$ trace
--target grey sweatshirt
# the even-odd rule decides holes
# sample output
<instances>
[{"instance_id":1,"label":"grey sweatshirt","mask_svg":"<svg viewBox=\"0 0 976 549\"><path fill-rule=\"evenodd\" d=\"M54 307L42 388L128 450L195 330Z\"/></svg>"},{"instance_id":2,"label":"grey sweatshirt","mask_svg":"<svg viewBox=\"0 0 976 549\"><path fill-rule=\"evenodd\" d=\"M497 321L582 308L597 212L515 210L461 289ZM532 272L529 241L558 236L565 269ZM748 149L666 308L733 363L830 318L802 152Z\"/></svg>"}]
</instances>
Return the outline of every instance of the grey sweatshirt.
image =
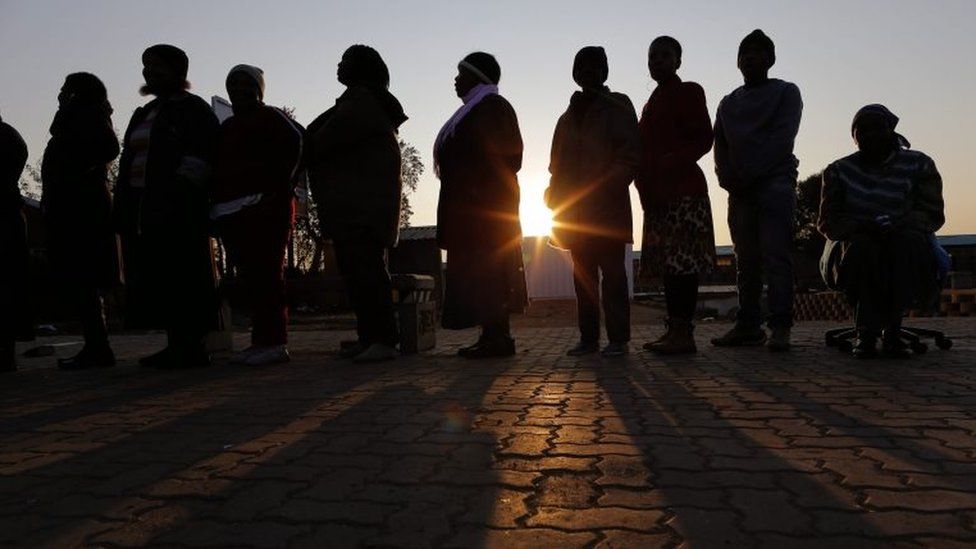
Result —
<instances>
[{"instance_id":1,"label":"grey sweatshirt","mask_svg":"<svg viewBox=\"0 0 976 549\"><path fill-rule=\"evenodd\" d=\"M770 79L764 83L754 86L741 86L721 100L716 115L714 155L716 172L720 186L732 193L746 192L761 182L773 177L787 175L796 178L798 162L792 151L799 128L803 104L799 89L795 84L777 79Z\"/></svg>"}]
</instances>

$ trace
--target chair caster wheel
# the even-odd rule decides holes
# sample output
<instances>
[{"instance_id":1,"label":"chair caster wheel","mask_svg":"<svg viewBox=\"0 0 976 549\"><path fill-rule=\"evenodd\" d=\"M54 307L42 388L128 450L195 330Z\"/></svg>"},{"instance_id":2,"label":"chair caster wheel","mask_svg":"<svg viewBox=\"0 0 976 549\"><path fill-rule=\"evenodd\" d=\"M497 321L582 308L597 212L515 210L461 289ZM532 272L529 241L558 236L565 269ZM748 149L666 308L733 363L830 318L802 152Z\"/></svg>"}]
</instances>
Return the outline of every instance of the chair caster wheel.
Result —
<instances>
[{"instance_id":1,"label":"chair caster wheel","mask_svg":"<svg viewBox=\"0 0 976 549\"><path fill-rule=\"evenodd\" d=\"M919 355L924 354L928 351L928 346L923 343L918 342L910 344L910 347L913 353Z\"/></svg>"},{"instance_id":2,"label":"chair caster wheel","mask_svg":"<svg viewBox=\"0 0 976 549\"><path fill-rule=\"evenodd\" d=\"M935 343L938 348L942 350L947 350L951 349L953 345L953 341L947 337L939 337L935 339Z\"/></svg>"},{"instance_id":3,"label":"chair caster wheel","mask_svg":"<svg viewBox=\"0 0 976 549\"><path fill-rule=\"evenodd\" d=\"M846 340L839 341L835 341L835 345L841 352L849 354L853 351L853 342Z\"/></svg>"}]
</instances>

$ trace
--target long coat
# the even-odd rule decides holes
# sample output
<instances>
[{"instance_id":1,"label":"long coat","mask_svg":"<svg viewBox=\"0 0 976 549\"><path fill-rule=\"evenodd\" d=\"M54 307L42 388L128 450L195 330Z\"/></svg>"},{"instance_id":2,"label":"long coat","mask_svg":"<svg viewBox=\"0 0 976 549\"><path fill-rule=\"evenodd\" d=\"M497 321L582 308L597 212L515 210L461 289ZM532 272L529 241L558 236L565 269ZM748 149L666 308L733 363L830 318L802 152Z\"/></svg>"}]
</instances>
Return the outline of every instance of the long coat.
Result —
<instances>
[{"instance_id":1,"label":"long coat","mask_svg":"<svg viewBox=\"0 0 976 549\"><path fill-rule=\"evenodd\" d=\"M42 178L43 186L42 209L44 216L48 251L55 273L68 282L86 287L103 288L121 283L118 238L112 226L111 213L112 204L108 178L110 162L118 156L120 149L109 115L97 107L79 108L67 107L59 111L52 126L52 135L45 150L42 163Z\"/></svg>"},{"instance_id":2,"label":"long coat","mask_svg":"<svg viewBox=\"0 0 976 549\"><path fill-rule=\"evenodd\" d=\"M23 201L19 188L19 179L26 164L28 153L26 145L20 135L14 128L0 120L0 345L6 345L14 339L31 339L33 335L32 317L28 299L28 267L29 253L26 236L26 227L23 211Z\"/></svg>"},{"instance_id":3,"label":"long coat","mask_svg":"<svg viewBox=\"0 0 976 549\"><path fill-rule=\"evenodd\" d=\"M517 172L521 169L523 144L515 111L501 95L489 95L474 107L457 126L452 135L446 138L439 151L435 151L441 182L437 216L437 239L441 248L447 250L463 247L496 249L521 238L521 225L519 219L520 193Z\"/></svg>"},{"instance_id":4,"label":"long coat","mask_svg":"<svg viewBox=\"0 0 976 549\"><path fill-rule=\"evenodd\" d=\"M521 167L523 144L515 111L505 99L498 95L489 95L469 111L435 153L441 181L438 209L437 238L440 248L447 250L447 271L442 322L447 329L463 328L499 321L510 312L521 311L527 301L521 250L521 227L519 219L519 188L517 173Z\"/></svg>"},{"instance_id":5,"label":"long coat","mask_svg":"<svg viewBox=\"0 0 976 549\"><path fill-rule=\"evenodd\" d=\"M407 119L397 101L387 92L379 92L360 87L350 87L338 98L336 105L315 119L307 128L307 161L311 191L319 210L319 220L324 235L334 239L360 233L365 228L370 237L388 247L394 246L398 241L401 200L401 156L396 129Z\"/></svg>"},{"instance_id":6,"label":"long coat","mask_svg":"<svg viewBox=\"0 0 976 549\"><path fill-rule=\"evenodd\" d=\"M208 104L194 94L182 94L166 100L156 99L135 111L126 131L120 165L120 173L114 196L114 216L116 229L121 236L126 287L126 324L133 327L155 327L201 335L220 324L216 303L216 275L209 230L209 201L212 167L220 124ZM153 110L157 110L150 132L143 188L133 187L131 173L135 153L131 145L131 133Z\"/></svg>"},{"instance_id":7,"label":"long coat","mask_svg":"<svg viewBox=\"0 0 976 549\"><path fill-rule=\"evenodd\" d=\"M555 212L555 223L553 234L557 243L571 249L585 247L593 238L621 242L632 242L633 231L629 187L638 171L640 143L635 110L629 98L623 94L605 91L591 95L578 92L572 96L568 110L558 119L552 143L550 169L551 177L548 193L548 204Z\"/></svg>"}]
</instances>

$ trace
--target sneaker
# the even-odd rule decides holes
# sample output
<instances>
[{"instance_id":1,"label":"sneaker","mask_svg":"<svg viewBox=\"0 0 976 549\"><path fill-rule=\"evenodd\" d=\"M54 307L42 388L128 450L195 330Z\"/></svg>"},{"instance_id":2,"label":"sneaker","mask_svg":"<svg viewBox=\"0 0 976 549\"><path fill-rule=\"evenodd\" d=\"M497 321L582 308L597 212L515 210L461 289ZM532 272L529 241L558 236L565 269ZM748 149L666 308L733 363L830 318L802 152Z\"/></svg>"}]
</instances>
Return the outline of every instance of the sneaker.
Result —
<instances>
[{"instance_id":1,"label":"sneaker","mask_svg":"<svg viewBox=\"0 0 976 549\"><path fill-rule=\"evenodd\" d=\"M249 357L259 349L258 347L252 345L236 353L230 358L229 363L232 364L244 364Z\"/></svg>"},{"instance_id":2,"label":"sneaker","mask_svg":"<svg viewBox=\"0 0 976 549\"><path fill-rule=\"evenodd\" d=\"M366 350L369 347L358 341L348 345L342 344L337 355L339 359L352 359Z\"/></svg>"},{"instance_id":3,"label":"sneaker","mask_svg":"<svg viewBox=\"0 0 976 549\"><path fill-rule=\"evenodd\" d=\"M566 355L572 357L577 357L595 353L599 351L599 347L597 343L592 343L580 341L577 345L567 351Z\"/></svg>"},{"instance_id":4,"label":"sneaker","mask_svg":"<svg viewBox=\"0 0 976 549\"><path fill-rule=\"evenodd\" d=\"M369 363L393 360L397 357L397 352L395 348L389 345L378 343L374 343L365 350L354 357L353 361L357 363Z\"/></svg>"},{"instance_id":5,"label":"sneaker","mask_svg":"<svg viewBox=\"0 0 976 549\"><path fill-rule=\"evenodd\" d=\"M601 356L605 358L616 358L626 356L629 352L629 348L627 342L609 342L600 352Z\"/></svg>"},{"instance_id":6,"label":"sneaker","mask_svg":"<svg viewBox=\"0 0 976 549\"><path fill-rule=\"evenodd\" d=\"M290 361L290 356L288 351L286 345L279 345L275 346L256 347L252 353L247 357L243 364L247 366L261 366L287 362Z\"/></svg>"},{"instance_id":7,"label":"sneaker","mask_svg":"<svg viewBox=\"0 0 976 549\"><path fill-rule=\"evenodd\" d=\"M72 357L64 359L59 359L57 365L59 369L68 370L78 370L98 368L113 367L116 362L114 354L111 348L107 346L97 349L86 346L79 353Z\"/></svg>"},{"instance_id":8,"label":"sneaker","mask_svg":"<svg viewBox=\"0 0 976 549\"><path fill-rule=\"evenodd\" d=\"M765 331L761 328L746 328L736 325L723 335L717 338L712 338L711 343L716 346L725 347L759 346L764 344L767 338Z\"/></svg>"},{"instance_id":9,"label":"sneaker","mask_svg":"<svg viewBox=\"0 0 976 549\"><path fill-rule=\"evenodd\" d=\"M766 342L767 349L773 352L781 352L789 350L791 346L791 329L788 327L771 328L771 336Z\"/></svg>"},{"instance_id":10,"label":"sneaker","mask_svg":"<svg viewBox=\"0 0 976 549\"><path fill-rule=\"evenodd\" d=\"M857 359L871 359L877 357L876 339L872 337L867 337L863 336L857 338L852 348L851 355Z\"/></svg>"},{"instance_id":11,"label":"sneaker","mask_svg":"<svg viewBox=\"0 0 976 549\"><path fill-rule=\"evenodd\" d=\"M908 348L904 341L899 337L897 332L893 335L889 335L889 331L885 330L882 342L881 353L885 358L894 359L903 359L911 357Z\"/></svg>"}]
</instances>

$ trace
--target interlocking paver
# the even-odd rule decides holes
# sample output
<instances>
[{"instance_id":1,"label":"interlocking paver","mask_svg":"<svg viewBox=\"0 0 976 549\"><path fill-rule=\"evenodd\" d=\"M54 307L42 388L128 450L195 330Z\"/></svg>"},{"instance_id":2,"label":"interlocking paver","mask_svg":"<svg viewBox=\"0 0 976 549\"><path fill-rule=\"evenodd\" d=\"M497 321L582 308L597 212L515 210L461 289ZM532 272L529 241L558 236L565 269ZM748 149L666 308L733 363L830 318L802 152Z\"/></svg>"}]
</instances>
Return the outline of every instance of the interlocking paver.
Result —
<instances>
[{"instance_id":1,"label":"interlocking paver","mask_svg":"<svg viewBox=\"0 0 976 549\"><path fill-rule=\"evenodd\" d=\"M794 352L774 356L761 349L719 350L703 343L728 325L703 323L701 352L696 356L659 358L636 351L636 344L658 332L657 326L635 326L635 351L620 361L563 356L578 335L573 328L523 328L516 331L520 353L511 359L471 363L453 356L474 334L440 332L437 350L387 364L363 366L335 360L330 354L349 332L297 330L292 333L292 363L254 370L218 364L199 371L155 372L135 367L135 358L161 344L159 334L112 336L121 363L117 368L88 372L59 372L50 358L24 360L24 371L0 378L0 544L35 547L168 545L486 547L850 547L971 546L976 540L976 419L975 321L964 319L920 321L957 335L955 349L897 362L858 363L821 346L824 324L798 324Z\"/></svg>"}]
</instances>

